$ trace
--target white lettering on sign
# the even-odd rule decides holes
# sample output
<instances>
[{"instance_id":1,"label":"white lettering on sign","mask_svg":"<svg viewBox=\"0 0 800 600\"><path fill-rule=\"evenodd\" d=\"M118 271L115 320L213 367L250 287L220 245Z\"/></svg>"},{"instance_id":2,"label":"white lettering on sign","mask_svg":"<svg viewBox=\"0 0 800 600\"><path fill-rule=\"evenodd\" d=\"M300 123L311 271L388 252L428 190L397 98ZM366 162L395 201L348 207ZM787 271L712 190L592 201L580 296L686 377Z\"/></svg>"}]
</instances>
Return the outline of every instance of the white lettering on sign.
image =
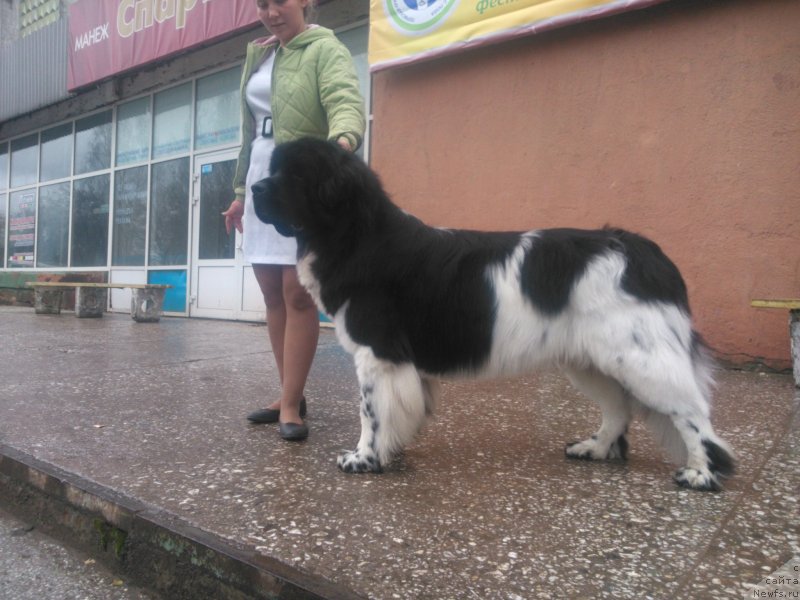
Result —
<instances>
[{"instance_id":1,"label":"white lettering on sign","mask_svg":"<svg viewBox=\"0 0 800 600\"><path fill-rule=\"evenodd\" d=\"M75 52L98 43L109 38L108 27L109 29L109 23L105 23L75 38Z\"/></svg>"},{"instance_id":2,"label":"white lettering on sign","mask_svg":"<svg viewBox=\"0 0 800 600\"><path fill-rule=\"evenodd\" d=\"M156 23L162 23L175 18L175 29L181 29L185 27L188 13L197 6L198 0L120 0L117 16L117 31L121 37L126 38L144 29L151 27ZM212 0L202 0L201 4L206 4Z\"/></svg>"}]
</instances>

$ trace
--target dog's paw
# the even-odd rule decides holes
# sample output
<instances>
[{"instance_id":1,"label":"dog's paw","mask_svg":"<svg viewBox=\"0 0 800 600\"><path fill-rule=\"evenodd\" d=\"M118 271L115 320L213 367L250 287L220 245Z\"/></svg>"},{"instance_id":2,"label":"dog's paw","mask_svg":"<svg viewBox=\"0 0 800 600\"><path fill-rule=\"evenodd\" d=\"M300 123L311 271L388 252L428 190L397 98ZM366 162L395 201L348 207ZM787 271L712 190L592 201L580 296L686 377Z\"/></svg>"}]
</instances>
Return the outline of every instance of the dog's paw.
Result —
<instances>
[{"instance_id":1,"label":"dog's paw","mask_svg":"<svg viewBox=\"0 0 800 600\"><path fill-rule=\"evenodd\" d=\"M706 469L698 469L687 467L679 469L675 474L673 478L679 486L700 491L719 491L722 489L720 484L712 472Z\"/></svg>"},{"instance_id":2,"label":"dog's paw","mask_svg":"<svg viewBox=\"0 0 800 600\"><path fill-rule=\"evenodd\" d=\"M565 448L565 453L568 458L587 460L626 460L627 456L628 443L624 435L622 435L607 448L602 447L594 437L583 441L568 443Z\"/></svg>"},{"instance_id":3,"label":"dog's paw","mask_svg":"<svg viewBox=\"0 0 800 600\"><path fill-rule=\"evenodd\" d=\"M337 463L339 468L346 473L364 473L369 472L382 473L382 467L377 458L373 455L364 455L357 450L350 452L346 452L338 456Z\"/></svg>"}]
</instances>

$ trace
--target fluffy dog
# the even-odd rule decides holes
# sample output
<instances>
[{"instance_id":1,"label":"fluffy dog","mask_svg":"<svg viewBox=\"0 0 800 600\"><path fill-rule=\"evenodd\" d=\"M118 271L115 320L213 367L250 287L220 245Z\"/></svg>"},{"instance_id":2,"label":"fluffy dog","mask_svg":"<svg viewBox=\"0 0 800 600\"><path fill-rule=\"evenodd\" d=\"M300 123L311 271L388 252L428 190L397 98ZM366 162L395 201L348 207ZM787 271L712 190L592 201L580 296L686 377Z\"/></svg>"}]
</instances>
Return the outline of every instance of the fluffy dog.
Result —
<instances>
[{"instance_id":1,"label":"fluffy dog","mask_svg":"<svg viewBox=\"0 0 800 600\"><path fill-rule=\"evenodd\" d=\"M255 214L283 235L298 239L298 275L322 311L332 318L341 345L354 356L361 393L361 436L356 449L338 456L338 467L347 472L378 472L413 438L436 405L439 378L509 376L553 365L563 369L577 388L600 405L603 423L591 438L566 445L566 456L583 459L626 459L628 425L639 410L663 437L676 439L685 463L673 476L679 485L700 490L716 490L733 469L732 451L715 433L708 417L712 371L701 341L692 328L686 286L677 268L652 241L620 229L585 230L549 229L515 233L465 231L429 227L391 202L374 173L357 157L326 141L303 139L278 146L271 157L270 177L253 185Z\"/></svg>"}]
</instances>

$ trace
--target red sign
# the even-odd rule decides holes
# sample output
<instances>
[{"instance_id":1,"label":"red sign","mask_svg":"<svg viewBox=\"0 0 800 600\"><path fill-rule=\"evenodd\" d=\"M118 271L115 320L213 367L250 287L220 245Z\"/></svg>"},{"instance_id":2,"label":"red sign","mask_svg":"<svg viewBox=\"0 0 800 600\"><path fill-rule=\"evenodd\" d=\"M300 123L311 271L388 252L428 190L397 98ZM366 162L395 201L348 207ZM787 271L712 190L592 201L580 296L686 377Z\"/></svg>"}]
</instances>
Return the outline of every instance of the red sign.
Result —
<instances>
[{"instance_id":1,"label":"red sign","mask_svg":"<svg viewBox=\"0 0 800 600\"><path fill-rule=\"evenodd\" d=\"M210 41L258 22L255 0L79 0L69 6L69 36L68 88L72 90L107 77Z\"/></svg>"}]
</instances>

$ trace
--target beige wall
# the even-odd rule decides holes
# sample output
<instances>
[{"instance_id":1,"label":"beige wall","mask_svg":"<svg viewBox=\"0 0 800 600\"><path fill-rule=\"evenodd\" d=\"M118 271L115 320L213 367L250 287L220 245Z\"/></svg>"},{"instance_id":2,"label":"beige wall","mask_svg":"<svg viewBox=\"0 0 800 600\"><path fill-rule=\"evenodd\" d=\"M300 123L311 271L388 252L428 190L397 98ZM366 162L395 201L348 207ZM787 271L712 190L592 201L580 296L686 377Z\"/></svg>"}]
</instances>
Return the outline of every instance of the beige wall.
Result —
<instances>
[{"instance_id":1,"label":"beige wall","mask_svg":"<svg viewBox=\"0 0 800 600\"><path fill-rule=\"evenodd\" d=\"M397 203L434 225L501 230L564 226L593 228L612 223L654 238L684 272L698 328L723 361L735 364L758 362L785 368L790 364L787 311L750 308L749 299L760 297L800 297L800 2L793 0L707 2L671 0L662 5L413 66L374 74L371 161Z\"/></svg>"}]
</instances>

